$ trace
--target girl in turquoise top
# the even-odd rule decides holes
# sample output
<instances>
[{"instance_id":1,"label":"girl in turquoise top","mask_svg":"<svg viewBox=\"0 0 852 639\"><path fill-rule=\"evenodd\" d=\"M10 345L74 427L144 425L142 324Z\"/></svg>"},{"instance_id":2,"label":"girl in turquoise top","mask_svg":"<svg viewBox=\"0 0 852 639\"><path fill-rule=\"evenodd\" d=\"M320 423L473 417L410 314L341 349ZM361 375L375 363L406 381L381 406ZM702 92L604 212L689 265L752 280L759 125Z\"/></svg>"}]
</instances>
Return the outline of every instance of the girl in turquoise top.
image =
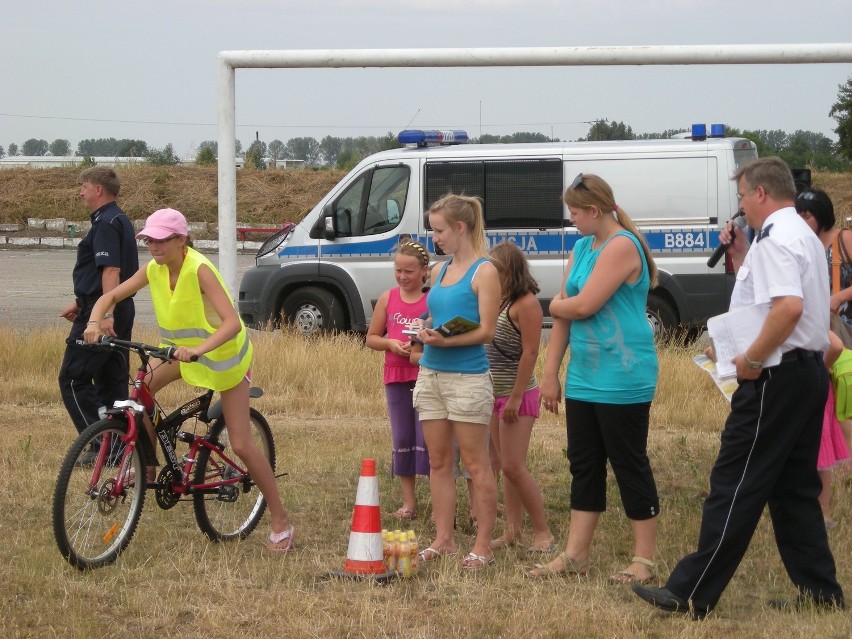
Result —
<instances>
[{"instance_id":1,"label":"girl in turquoise top","mask_svg":"<svg viewBox=\"0 0 852 639\"><path fill-rule=\"evenodd\" d=\"M495 332L501 288L495 267L485 259L487 248L481 204L474 198L449 194L430 206L428 217L436 247L453 258L443 267L433 269L432 283L427 302L434 328L458 315L477 324L472 330L448 336L430 328L422 328L416 338L425 345L413 397L422 424L430 459L430 487L436 531L435 539L419 556L424 562L457 552L453 526L456 503L454 467L454 437L457 442L465 467L471 475L473 509L478 525L474 546L462 562L464 568L480 568L493 562L491 539L496 517L496 485L489 461L489 425L493 404L493 392L484 345L492 340Z\"/></svg>"},{"instance_id":2,"label":"girl in turquoise top","mask_svg":"<svg viewBox=\"0 0 852 639\"><path fill-rule=\"evenodd\" d=\"M573 223L584 237L577 242L567 264L563 288L551 302L550 312L554 319L541 384L544 408L557 413L560 399L559 369L570 340L571 352L564 389L568 438L568 455L571 474L571 523L565 551L552 561L528 573L533 577L562 573L586 574L590 566L590 548L599 517L606 507L606 463L610 461L634 535L634 555L628 567L610 576L611 583L640 583L653 579L659 501L647 453L647 441L650 406L655 392L658 366L652 331L646 319L645 305L649 288L656 284L657 271L646 242L628 215L616 203L610 186L598 176L579 174L564 196Z\"/></svg>"}]
</instances>

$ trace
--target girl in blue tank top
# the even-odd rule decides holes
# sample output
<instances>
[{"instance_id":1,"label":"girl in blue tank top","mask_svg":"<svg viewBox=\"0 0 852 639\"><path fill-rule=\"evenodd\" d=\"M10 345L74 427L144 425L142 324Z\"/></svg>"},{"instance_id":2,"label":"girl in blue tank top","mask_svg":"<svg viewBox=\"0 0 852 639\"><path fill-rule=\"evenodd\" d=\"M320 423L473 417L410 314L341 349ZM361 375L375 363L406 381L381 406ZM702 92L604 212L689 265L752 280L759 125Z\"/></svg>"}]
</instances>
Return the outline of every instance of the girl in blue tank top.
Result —
<instances>
[{"instance_id":1,"label":"girl in blue tank top","mask_svg":"<svg viewBox=\"0 0 852 639\"><path fill-rule=\"evenodd\" d=\"M590 566L590 548L600 513L606 509L607 460L612 467L634 536L633 556L627 568L610 575L611 584L643 583L654 578L654 561L659 501L647 453L647 441L650 407L655 391L658 366L652 331L646 319L645 307L649 288L656 284L656 269L648 247L632 220L616 203L610 186L598 176L579 174L564 196L572 221L583 236L576 244L567 265L563 287L552 301L549 310L554 319L541 382L541 392L545 409L557 412L562 392L557 375L570 342L571 352L564 388L568 440L568 456L572 480L570 497L571 523L565 551L552 561L528 573L535 577L561 573L587 574Z\"/></svg>"},{"instance_id":2,"label":"girl in blue tank top","mask_svg":"<svg viewBox=\"0 0 852 639\"><path fill-rule=\"evenodd\" d=\"M496 517L496 485L489 461L489 424L493 406L493 392L484 345L492 340L495 332L501 289L496 269L485 257L487 250L481 204L474 198L449 194L437 201L428 211L435 247L453 258L434 273L427 302L433 326L437 327L458 315L479 325L470 331L446 336L430 327L420 330L416 338L425 345L413 399L421 421L430 459L430 486L436 532L433 542L419 554L422 562L458 552L453 530L456 505L454 444L457 440L461 456L473 484L472 505L478 526L473 548L463 559L462 566L471 569L481 568L493 562L491 539Z\"/></svg>"}]
</instances>

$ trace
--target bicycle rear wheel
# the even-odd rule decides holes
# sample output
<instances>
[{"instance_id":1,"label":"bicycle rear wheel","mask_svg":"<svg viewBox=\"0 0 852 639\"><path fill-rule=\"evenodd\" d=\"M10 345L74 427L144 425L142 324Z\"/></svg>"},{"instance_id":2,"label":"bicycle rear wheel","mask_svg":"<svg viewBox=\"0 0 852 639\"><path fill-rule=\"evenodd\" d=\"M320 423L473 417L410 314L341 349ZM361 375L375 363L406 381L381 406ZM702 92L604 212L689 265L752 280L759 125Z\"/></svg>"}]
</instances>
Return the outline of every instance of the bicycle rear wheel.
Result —
<instances>
[{"instance_id":1,"label":"bicycle rear wheel","mask_svg":"<svg viewBox=\"0 0 852 639\"><path fill-rule=\"evenodd\" d=\"M55 538L61 553L70 564L82 570L96 568L113 563L133 537L141 514L145 493L145 461L140 447L136 446L131 454L124 487L120 494L113 495L125 447L120 438L127 433L128 425L122 417L98 421L88 427L71 446L60 469L54 493L52 518ZM91 464L89 451L97 448L106 450Z\"/></svg>"},{"instance_id":2,"label":"bicycle rear wheel","mask_svg":"<svg viewBox=\"0 0 852 639\"><path fill-rule=\"evenodd\" d=\"M228 541L245 538L256 528L266 508L266 503L259 489L252 479L224 461L217 452L202 447L198 454L194 484L214 483L239 477L242 481L220 487L210 492L196 492L193 497L196 520L201 531L212 541ZM275 453L273 437L269 426L264 417L254 409L250 409L251 437L259 449L269 461L274 472L275 466ZM235 461L239 460L230 445L224 417L212 427L209 438L223 447L222 453Z\"/></svg>"}]
</instances>

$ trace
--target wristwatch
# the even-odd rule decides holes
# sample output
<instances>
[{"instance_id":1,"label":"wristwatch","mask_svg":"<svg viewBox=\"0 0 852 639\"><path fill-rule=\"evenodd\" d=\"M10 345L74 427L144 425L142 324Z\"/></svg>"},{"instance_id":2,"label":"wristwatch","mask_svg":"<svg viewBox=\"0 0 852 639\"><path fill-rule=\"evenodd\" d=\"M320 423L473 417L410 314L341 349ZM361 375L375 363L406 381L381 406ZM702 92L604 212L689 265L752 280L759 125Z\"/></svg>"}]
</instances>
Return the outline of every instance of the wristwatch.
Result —
<instances>
[{"instance_id":1,"label":"wristwatch","mask_svg":"<svg viewBox=\"0 0 852 639\"><path fill-rule=\"evenodd\" d=\"M744 361L748 368L756 370L763 368L764 362L762 361L755 361L750 359L746 353L744 353L743 356Z\"/></svg>"}]
</instances>

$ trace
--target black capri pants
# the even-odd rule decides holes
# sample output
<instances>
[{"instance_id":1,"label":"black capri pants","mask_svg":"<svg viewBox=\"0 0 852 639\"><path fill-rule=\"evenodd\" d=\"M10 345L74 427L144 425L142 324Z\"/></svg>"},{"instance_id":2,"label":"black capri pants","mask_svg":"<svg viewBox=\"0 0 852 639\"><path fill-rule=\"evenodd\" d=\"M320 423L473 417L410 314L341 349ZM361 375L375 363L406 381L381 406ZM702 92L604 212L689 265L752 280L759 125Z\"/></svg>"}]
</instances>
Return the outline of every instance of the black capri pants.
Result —
<instances>
[{"instance_id":1,"label":"black capri pants","mask_svg":"<svg viewBox=\"0 0 852 639\"><path fill-rule=\"evenodd\" d=\"M633 520L646 520L657 516L660 510L658 494L647 454L650 402L623 405L587 402L565 398L568 449L567 451L572 481L570 493L570 507L574 510L600 512L606 511L606 466L608 459L613 470L627 517Z\"/></svg>"}]
</instances>

